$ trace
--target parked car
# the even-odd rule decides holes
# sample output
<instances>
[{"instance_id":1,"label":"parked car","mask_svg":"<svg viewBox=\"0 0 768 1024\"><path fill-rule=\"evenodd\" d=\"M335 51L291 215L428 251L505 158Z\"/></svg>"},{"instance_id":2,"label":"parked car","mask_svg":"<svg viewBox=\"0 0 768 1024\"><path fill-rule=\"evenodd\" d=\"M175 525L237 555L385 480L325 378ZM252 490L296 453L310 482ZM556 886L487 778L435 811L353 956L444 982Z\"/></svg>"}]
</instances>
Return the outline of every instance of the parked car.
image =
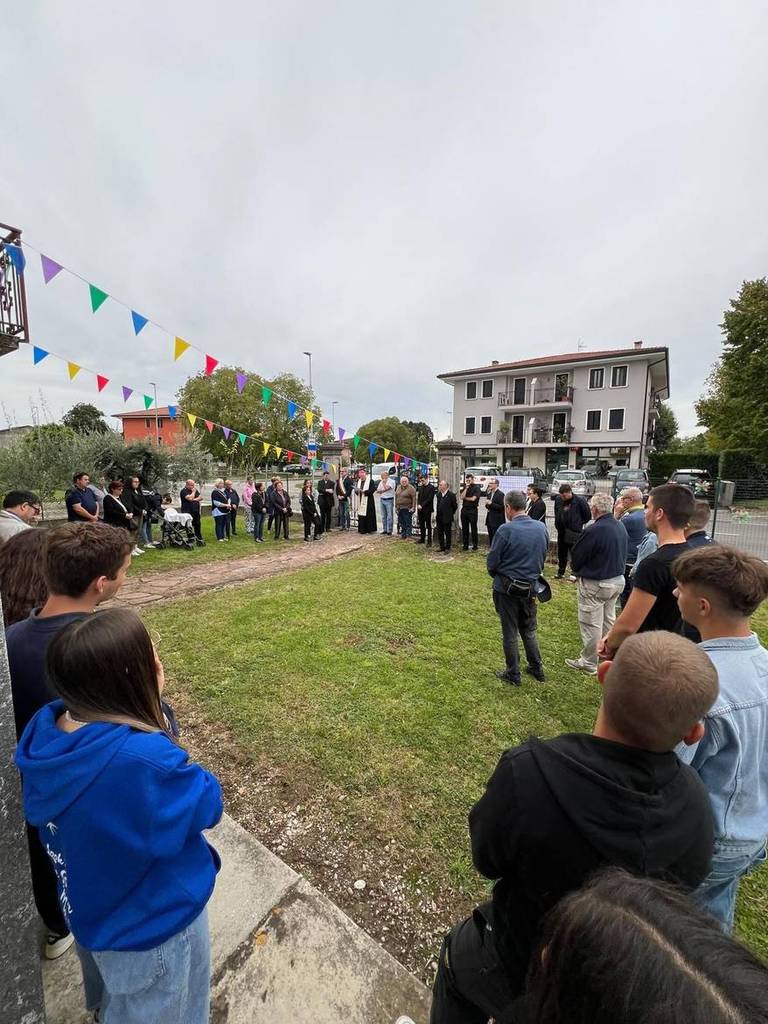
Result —
<instances>
[{"instance_id":1,"label":"parked car","mask_svg":"<svg viewBox=\"0 0 768 1024\"><path fill-rule=\"evenodd\" d=\"M711 505L714 501L714 488L712 479L708 471L694 468L679 469L672 473L667 483L674 483L689 487L697 498L708 500Z\"/></svg>"},{"instance_id":2,"label":"parked car","mask_svg":"<svg viewBox=\"0 0 768 1024\"><path fill-rule=\"evenodd\" d=\"M624 467L620 467L616 472L612 482L612 494L614 498L624 489L630 487L636 487L640 489L643 495L643 499L646 500L650 490L650 480L647 471L643 469L631 469Z\"/></svg>"},{"instance_id":3,"label":"parked car","mask_svg":"<svg viewBox=\"0 0 768 1024\"><path fill-rule=\"evenodd\" d=\"M467 467L461 477L461 485L465 485L466 477L470 473L474 478L474 482L480 485L484 491L489 481L496 478L502 474L496 465L487 465L471 466Z\"/></svg>"},{"instance_id":4,"label":"parked car","mask_svg":"<svg viewBox=\"0 0 768 1024\"><path fill-rule=\"evenodd\" d=\"M309 475L311 471L310 467L306 465L302 465L299 463L292 463L284 466L284 473L291 475Z\"/></svg>"},{"instance_id":5,"label":"parked car","mask_svg":"<svg viewBox=\"0 0 768 1024\"><path fill-rule=\"evenodd\" d=\"M547 482L547 477L543 471L538 467L521 467L518 469L510 470L504 475L514 475L518 473L525 476L530 476L532 479L532 483L546 488Z\"/></svg>"},{"instance_id":6,"label":"parked car","mask_svg":"<svg viewBox=\"0 0 768 1024\"><path fill-rule=\"evenodd\" d=\"M580 495L586 497L591 497L595 492L596 488L594 480L590 475L583 470L568 469L559 471L553 477L550 487L550 496L553 498L558 495L560 486L566 483L570 485L574 494Z\"/></svg>"}]
</instances>

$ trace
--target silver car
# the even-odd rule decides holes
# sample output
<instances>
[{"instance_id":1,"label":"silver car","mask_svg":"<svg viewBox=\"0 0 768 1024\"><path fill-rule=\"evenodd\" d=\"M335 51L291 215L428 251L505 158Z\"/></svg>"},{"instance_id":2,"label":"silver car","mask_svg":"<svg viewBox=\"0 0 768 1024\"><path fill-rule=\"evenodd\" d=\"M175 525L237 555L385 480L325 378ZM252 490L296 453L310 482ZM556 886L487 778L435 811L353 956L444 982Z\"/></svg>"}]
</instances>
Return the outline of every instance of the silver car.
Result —
<instances>
[{"instance_id":1,"label":"silver car","mask_svg":"<svg viewBox=\"0 0 768 1024\"><path fill-rule=\"evenodd\" d=\"M595 494L596 487L594 479L586 472L582 470L569 469L556 471L550 487L550 496L553 498L559 494L559 489L562 484L569 484L574 494L589 497Z\"/></svg>"}]
</instances>

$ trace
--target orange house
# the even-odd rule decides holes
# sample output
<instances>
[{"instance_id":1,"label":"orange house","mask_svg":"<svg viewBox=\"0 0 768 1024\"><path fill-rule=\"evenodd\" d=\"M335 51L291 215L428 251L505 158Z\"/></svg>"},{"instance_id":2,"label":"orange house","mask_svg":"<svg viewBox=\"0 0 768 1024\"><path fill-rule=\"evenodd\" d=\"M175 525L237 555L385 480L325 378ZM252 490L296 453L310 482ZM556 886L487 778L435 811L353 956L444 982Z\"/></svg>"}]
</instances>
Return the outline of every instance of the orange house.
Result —
<instances>
[{"instance_id":1,"label":"orange house","mask_svg":"<svg viewBox=\"0 0 768 1024\"><path fill-rule=\"evenodd\" d=\"M170 418L168 406L146 411L125 412L112 415L121 420L122 428L122 436L126 443L138 441L147 441L154 442L157 436L159 445L172 448L183 442L183 430L179 416L175 418Z\"/></svg>"}]
</instances>

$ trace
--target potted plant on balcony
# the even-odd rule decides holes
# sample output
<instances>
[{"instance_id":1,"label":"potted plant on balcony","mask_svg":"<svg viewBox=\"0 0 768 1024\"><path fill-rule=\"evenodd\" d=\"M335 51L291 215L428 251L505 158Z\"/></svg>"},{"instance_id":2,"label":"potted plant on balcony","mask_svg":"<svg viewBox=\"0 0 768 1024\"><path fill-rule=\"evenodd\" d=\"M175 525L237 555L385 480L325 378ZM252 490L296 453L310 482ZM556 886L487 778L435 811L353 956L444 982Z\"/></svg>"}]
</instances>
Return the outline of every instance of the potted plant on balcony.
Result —
<instances>
[{"instance_id":1,"label":"potted plant on balcony","mask_svg":"<svg viewBox=\"0 0 768 1024\"><path fill-rule=\"evenodd\" d=\"M497 436L497 440L502 443L506 443L508 441L510 432L510 423L506 420L502 420L498 425Z\"/></svg>"}]
</instances>

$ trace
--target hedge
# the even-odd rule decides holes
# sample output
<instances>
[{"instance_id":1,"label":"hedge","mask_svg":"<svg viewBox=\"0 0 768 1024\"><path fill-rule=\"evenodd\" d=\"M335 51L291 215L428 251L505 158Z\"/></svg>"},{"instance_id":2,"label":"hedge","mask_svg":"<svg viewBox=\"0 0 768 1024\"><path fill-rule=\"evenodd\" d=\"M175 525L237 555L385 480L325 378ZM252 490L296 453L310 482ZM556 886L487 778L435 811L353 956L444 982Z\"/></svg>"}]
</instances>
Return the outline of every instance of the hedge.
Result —
<instances>
[{"instance_id":1,"label":"hedge","mask_svg":"<svg viewBox=\"0 0 768 1024\"><path fill-rule=\"evenodd\" d=\"M746 480L765 479L768 474L768 467L758 462L750 450L742 449L732 449L721 452L719 458L718 474L721 479L732 480Z\"/></svg>"},{"instance_id":2,"label":"hedge","mask_svg":"<svg viewBox=\"0 0 768 1024\"><path fill-rule=\"evenodd\" d=\"M668 479L676 470L684 468L693 468L707 470L713 478L718 477L718 470L719 456L710 452L693 453L677 452L652 452L649 456L649 475L653 478L657 477Z\"/></svg>"}]
</instances>

